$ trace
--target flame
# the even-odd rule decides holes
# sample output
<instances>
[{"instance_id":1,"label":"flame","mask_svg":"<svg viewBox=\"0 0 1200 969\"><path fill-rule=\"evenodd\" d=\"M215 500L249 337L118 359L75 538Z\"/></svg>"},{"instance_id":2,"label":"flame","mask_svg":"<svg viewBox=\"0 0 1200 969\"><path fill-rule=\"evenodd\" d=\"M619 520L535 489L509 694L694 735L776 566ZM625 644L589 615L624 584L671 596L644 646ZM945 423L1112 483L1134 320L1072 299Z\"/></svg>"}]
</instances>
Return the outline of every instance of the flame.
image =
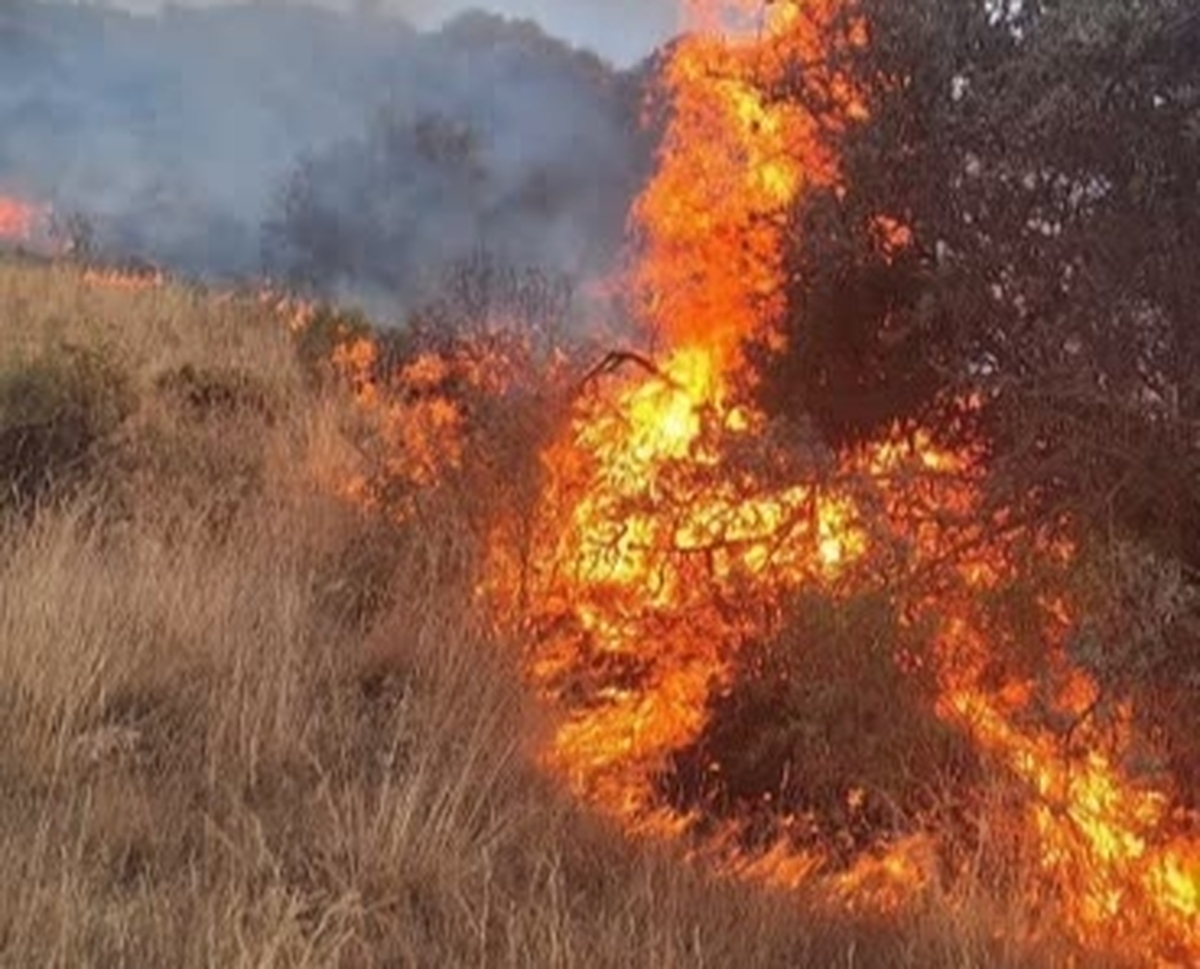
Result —
<instances>
[{"instance_id":1,"label":"flame","mask_svg":"<svg viewBox=\"0 0 1200 969\"><path fill-rule=\"evenodd\" d=\"M632 214L641 255L629 283L660 363L640 369L603 368L574 399L566 429L541 455L542 489L522 566L496 541L480 591L524 637L528 678L560 715L543 760L576 794L638 834L691 839L691 854L731 874L789 888L820 883L843 905L889 911L915 904L939 881L963 874L947 866L949 832L912 826L847 862L787 831L802 820L783 816L778 838L752 848L735 822L699 837L695 818L665 802L658 783L672 755L693 743L707 727L712 699L731 688L740 651L777 630L788 597L813 588L840 601L864 590L886 589L902 622L931 632L940 717L957 728L1013 790L994 822L1012 826L1035 859L1035 882L1021 902L1031 910L1050 902L1078 943L1137 961L1190 966L1200 961L1200 820L1173 807L1169 782L1130 768L1143 745L1128 707L1099 715L1099 685L1070 661L1072 544L1059 532L1018 527L1010 513L990 511L983 500L987 469L982 447L941 447L929 429L899 425L879 441L846 453L776 440L773 423L746 402L754 377L741 351L747 338L773 340L784 307L784 214L812 186L836 187L843 175L821 132L865 118L863 99L833 67L837 45L866 45L870 30L835 0L715 3L690 0L683 11L691 33L678 44L661 81L672 111L656 174ZM481 342L416 356L389 372L376 341L345 341L332 361L386 448L387 476L420 488L435 484L467 463L470 416L451 386L501 395L514 370ZM1041 586L1033 618L1017 630L988 604L1027 587L1033 567ZM797 66L824 94L829 114L818 119L774 92L794 82ZM885 254L912 245L912 231L882 214L872 227ZM354 500L382 503L379 483L360 480L345 487ZM1036 644L1036 668L1011 656L1020 637Z\"/></svg>"},{"instance_id":2,"label":"flame","mask_svg":"<svg viewBox=\"0 0 1200 969\"><path fill-rule=\"evenodd\" d=\"M759 469L724 473L730 442L754 442L764 425L761 415L734 401L738 385L749 377L740 349L749 336L770 332L783 310L782 211L807 185L834 183L838 166L816 137L818 121L804 111L766 97L770 84L783 82L791 64L820 62L835 5L780 3L758 18L755 3L689 4L684 22L697 30L679 43L661 81L672 110L656 176L637 204L632 220L644 245L630 284L655 339L672 349L656 376L623 382L612 397L580 403L570 435L548 454L550 520L565 522L541 551L543 617L571 632L542 642L531 663L532 678L551 694L569 694L582 651L593 662L639 669L634 686L601 685L602 700L575 711L561 729L550 758L580 792L631 822L655 824L651 777L668 753L692 740L703 726L708 697L728 678L729 643L753 631L747 618L731 618L721 603L751 589L765 606L782 590L816 578L831 580L866 548L849 499L809 484L763 485ZM732 24L743 36L732 43L723 29Z\"/></svg>"},{"instance_id":3,"label":"flame","mask_svg":"<svg viewBox=\"0 0 1200 969\"><path fill-rule=\"evenodd\" d=\"M380 347L370 338L360 338L340 345L335 349L332 359L335 368L351 387L358 409L374 426L376 436L386 444L386 456L383 468L385 479L391 482L404 481L411 487L425 487L444 477L447 472L461 464L463 444L463 414L455 402L435 391L450 375L452 362L432 354L421 356L395 373L380 375ZM371 490L366 481L356 480L348 485L347 495L366 496ZM377 504L377 498L368 498L364 503Z\"/></svg>"},{"instance_id":4,"label":"flame","mask_svg":"<svg viewBox=\"0 0 1200 969\"><path fill-rule=\"evenodd\" d=\"M468 397L501 397L511 385L518 370L524 367L528 347L523 335L497 331L454 340L443 346L431 346L400 362L391 363L382 342L370 336L349 336L337 342L330 359L333 375L349 388L368 437L379 445L375 470L369 475L356 475L336 486L336 491L358 506L384 512L401 522L416 513L420 495L463 470L469 440ZM297 336L315 319L311 305L283 303L284 320Z\"/></svg>"},{"instance_id":5,"label":"flame","mask_svg":"<svg viewBox=\"0 0 1200 969\"><path fill-rule=\"evenodd\" d=\"M50 212L47 207L28 202L21 199L0 194L0 242L7 241L22 243L31 243L40 229L45 225Z\"/></svg>"},{"instance_id":6,"label":"flame","mask_svg":"<svg viewBox=\"0 0 1200 969\"><path fill-rule=\"evenodd\" d=\"M291 295L268 286L259 287L255 295L259 306L281 321L287 330L295 337L301 337L313 324L318 308L313 301Z\"/></svg>"},{"instance_id":7,"label":"flame","mask_svg":"<svg viewBox=\"0 0 1200 969\"><path fill-rule=\"evenodd\" d=\"M829 66L831 46L867 44L870 31L831 2L692 3L685 13L695 32L679 44L662 81L673 112L655 177L636 206L633 220L643 249L631 284L654 341L666 350L658 374L627 376L577 402L569 433L547 452L546 532L536 552L529 676L564 716L545 761L582 797L637 831L675 837L692 830L691 819L665 807L655 782L671 754L697 739L707 722L710 698L731 686L733 660L745 642L768 634L788 593L811 586L837 594L877 584L884 575L930 576L895 604L900 613L934 629L941 716L957 726L1021 787L1017 824L1036 854L1042 883L1081 943L1139 958L1192 963L1199 957L1200 840L1195 819L1171 810L1168 789L1130 775L1122 765L1135 743L1129 711L1103 730L1087 718L1098 687L1067 660L1070 602L1048 594L1040 609L1047 668L1038 682L1004 659L1005 635L981 603L1020 582L1029 548L1048 571L1068 571L1074 553L1061 538L1005 527L983 510L981 450L944 451L922 429L898 428L881 442L798 471L768 441L766 418L740 400L753 378L740 351L746 338L772 338L783 309L783 214L811 186L836 186L842 174L817 131L865 118L861 97ZM818 850L781 840L754 855L728 832L694 851L736 874L791 886L828 874L836 896L887 910L914 901L936 876L936 834L913 832L839 870ZM829 96L830 114L819 119L770 95L799 64ZM911 245L912 232L883 215L874 226L885 253ZM1046 724L1055 717L1079 721L1070 747Z\"/></svg>"},{"instance_id":8,"label":"flame","mask_svg":"<svg viewBox=\"0 0 1200 969\"><path fill-rule=\"evenodd\" d=\"M83 281L89 284L107 289L131 292L142 292L161 288L165 285L167 277L164 272L156 267L133 268L89 266L83 271Z\"/></svg>"},{"instance_id":9,"label":"flame","mask_svg":"<svg viewBox=\"0 0 1200 969\"><path fill-rule=\"evenodd\" d=\"M828 66L828 46L839 4L830 2L760 4L746 0L722 3L688 0L683 22L697 31L681 41L661 81L673 118L662 145L658 173L635 207L634 223L646 242L632 283L644 316L658 336L674 347L696 347L711 355L722 377L738 366L740 344L751 335L769 336L783 310L783 211L808 186L835 184L840 177L838 162L819 136L822 125L838 125L861 111L851 87ZM772 88L786 83L802 64L813 82L834 92L832 112L819 119L801 108L769 96ZM845 42L860 42L856 23Z\"/></svg>"}]
</instances>

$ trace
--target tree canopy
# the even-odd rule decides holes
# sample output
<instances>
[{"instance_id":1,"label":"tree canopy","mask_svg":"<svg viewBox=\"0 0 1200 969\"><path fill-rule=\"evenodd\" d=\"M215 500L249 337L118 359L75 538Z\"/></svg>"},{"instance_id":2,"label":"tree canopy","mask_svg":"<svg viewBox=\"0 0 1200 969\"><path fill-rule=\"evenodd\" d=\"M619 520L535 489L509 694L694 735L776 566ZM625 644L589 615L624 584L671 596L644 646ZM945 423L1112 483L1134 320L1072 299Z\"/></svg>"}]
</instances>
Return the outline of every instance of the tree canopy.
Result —
<instances>
[{"instance_id":1,"label":"tree canopy","mask_svg":"<svg viewBox=\"0 0 1200 969\"><path fill-rule=\"evenodd\" d=\"M1045 511L1100 515L1200 566L1200 461L1194 434L1200 410L1200 6L1184 0L1065 0L1002 5L984 0L860 0L846 10L870 23L870 44L831 55L867 102L864 120L828 128L844 162L841 186L804 197L790 215L788 354L767 359L766 399L778 409L810 414L836 442L858 439L897 419L931 415L968 400L984 404L975 415L1014 488L1042 499ZM800 69L777 95L820 106Z\"/></svg>"}]
</instances>

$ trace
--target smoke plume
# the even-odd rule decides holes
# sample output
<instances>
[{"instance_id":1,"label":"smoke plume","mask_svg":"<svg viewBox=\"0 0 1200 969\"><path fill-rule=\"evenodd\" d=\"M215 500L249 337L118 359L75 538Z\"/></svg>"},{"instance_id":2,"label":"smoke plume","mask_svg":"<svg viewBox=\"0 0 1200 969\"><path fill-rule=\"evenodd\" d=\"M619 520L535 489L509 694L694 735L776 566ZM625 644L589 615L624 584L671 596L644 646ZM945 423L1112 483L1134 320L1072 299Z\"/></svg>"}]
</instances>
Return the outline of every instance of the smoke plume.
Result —
<instances>
[{"instance_id":1,"label":"smoke plume","mask_svg":"<svg viewBox=\"0 0 1200 969\"><path fill-rule=\"evenodd\" d=\"M638 124L646 70L616 68L603 58L552 37L533 22L477 12L456 14L457 4L446 0L340 0L333 6L257 2L168 5L130 0L120 9L18 0L0 15L0 192L45 203L89 229L88 241L105 254L135 256L203 277L239 277L267 270L342 291L382 291L403 305L419 280L485 248L504 264L531 265L576 276L602 273L618 249L625 209L645 174L651 147ZM505 11L541 15L618 57L650 46L671 20L653 5L595 4L507 0Z\"/></svg>"}]
</instances>

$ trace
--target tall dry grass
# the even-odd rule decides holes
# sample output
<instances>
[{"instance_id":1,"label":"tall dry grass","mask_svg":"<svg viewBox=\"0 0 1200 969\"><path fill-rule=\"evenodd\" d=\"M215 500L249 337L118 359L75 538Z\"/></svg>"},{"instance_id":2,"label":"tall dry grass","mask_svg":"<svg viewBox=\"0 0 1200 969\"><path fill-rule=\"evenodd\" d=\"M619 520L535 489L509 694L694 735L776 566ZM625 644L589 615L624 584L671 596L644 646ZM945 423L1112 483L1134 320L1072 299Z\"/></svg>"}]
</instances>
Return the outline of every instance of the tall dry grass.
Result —
<instances>
[{"instance_id":1,"label":"tall dry grass","mask_svg":"<svg viewBox=\"0 0 1200 969\"><path fill-rule=\"evenodd\" d=\"M666 847L631 843L569 802L535 764L537 741L547 727L521 685L516 644L499 641L471 595L479 549L449 504L400 528L344 505L326 486L355 465L354 411L337 390L306 382L283 326L252 300L209 296L177 286L132 293L87 285L75 270L0 267L0 362L13 367L66 343L104 350L128 376L136 401L90 479L5 516L0 536L0 964L8 966L368 966L1005 966L1054 964L1056 956L998 938L1004 915L963 895L937 900L902 924L878 924L808 909L795 897L706 876ZM160 380L187 365L206 374L249 375L270 404L189 412Z\"/></svg>"}]
</instances>

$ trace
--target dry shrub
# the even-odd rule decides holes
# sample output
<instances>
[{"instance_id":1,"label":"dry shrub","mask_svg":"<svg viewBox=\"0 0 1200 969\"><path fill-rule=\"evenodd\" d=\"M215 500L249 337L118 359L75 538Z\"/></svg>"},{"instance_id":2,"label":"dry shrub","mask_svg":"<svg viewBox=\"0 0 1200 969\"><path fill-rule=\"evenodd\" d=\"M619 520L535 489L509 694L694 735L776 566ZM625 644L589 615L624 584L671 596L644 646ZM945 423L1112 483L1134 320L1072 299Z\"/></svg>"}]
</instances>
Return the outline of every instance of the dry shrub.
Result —
<instances>
[{"instance_id":1,"label":"dry shrub","mask_svg":"<svg viewBox=\"0 0 1200 969\"><path fill-rule=\"evenodd\" d=\"M128 376L101 351L67 345L43 354L27 362L10 364L10 369L0 372L0 504L9 503L22 508L86 480L111 446L111 438L134 407Z\"/></svg>"}]
</instances>

